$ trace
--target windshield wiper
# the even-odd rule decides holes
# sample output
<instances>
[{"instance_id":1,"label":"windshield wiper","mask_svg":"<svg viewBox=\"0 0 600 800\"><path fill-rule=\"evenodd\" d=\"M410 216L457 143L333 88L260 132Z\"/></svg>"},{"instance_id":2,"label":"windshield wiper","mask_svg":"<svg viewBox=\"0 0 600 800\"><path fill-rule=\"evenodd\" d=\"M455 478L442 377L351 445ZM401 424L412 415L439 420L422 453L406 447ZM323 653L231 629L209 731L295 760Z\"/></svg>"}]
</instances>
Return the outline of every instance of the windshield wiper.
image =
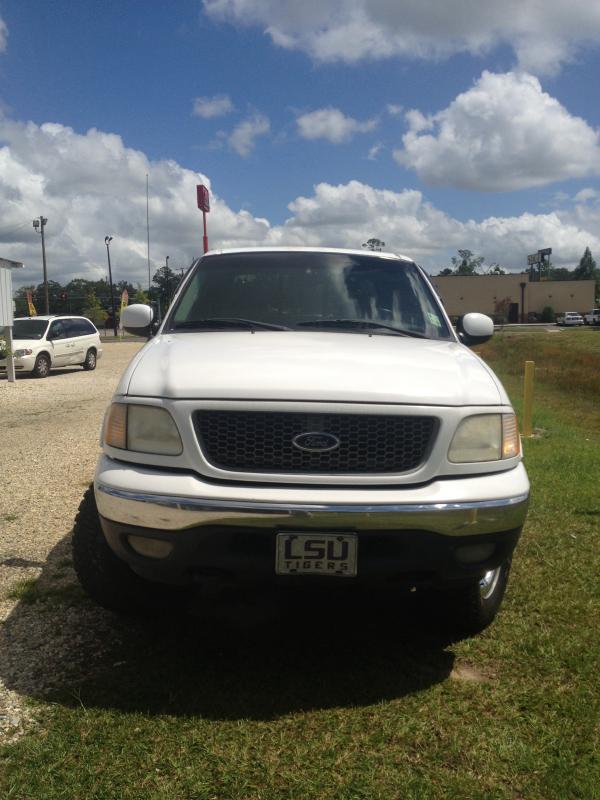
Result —
<instances>
[{"instance_id":1,"label":"windshield wiper","mask_svg":"<svg viewBox=\"0 0 600 800\"><path fill-rule=\"evenodd\" d=\"M406 329L369 320L353 319L324 319L322 320L313 320L298 322L295 327L316 327L346 328L364 329L370 331L380 329L391 331L398 335L427 339L428 337L423 334Z\"/></svg>"},{"instance_id":2,"label":"windshield wiper","mask_svg":"<svg viewBox=\"0 0 600 800\"><path fill-rule=\"evenodd\" d=\"M281 331L290 329L284 326L266 322L234 317L216 317L197 320L192 320L176 322L172 325L171 330L199 330L209 328L226 328L230 327L248 329L252 330L257 328L261 329Z\"/></svg>"}]
</instances>

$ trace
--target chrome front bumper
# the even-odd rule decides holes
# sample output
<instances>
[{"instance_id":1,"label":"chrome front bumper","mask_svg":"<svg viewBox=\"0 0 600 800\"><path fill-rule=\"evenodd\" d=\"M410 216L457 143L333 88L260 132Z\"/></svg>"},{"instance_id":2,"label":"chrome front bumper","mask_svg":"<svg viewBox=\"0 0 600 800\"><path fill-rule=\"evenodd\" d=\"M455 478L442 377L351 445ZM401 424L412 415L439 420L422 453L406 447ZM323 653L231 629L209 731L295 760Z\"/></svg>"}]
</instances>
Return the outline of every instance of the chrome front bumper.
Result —
<instances>
[{"instance_id":1,"label":"chrome front bumper","mask_svg":"<svg viewBox=\"0 0 600 800\"><path fill-rule=\"evenodd\" d=\"M261 487L219 486L205 483L195 476L149 470L134 464L122 464L102 456L95 478L95 496L100 515L108 520L125 525L173 532L208 526L226 526L240 528L274 528L283 525L287 528L328 530L422 530L447 536L466 536L511 531L522 527L526 516L529 496L529 483L522 463L507 473L440 480L423 487L395 489L346 489L323 487Z\"/></svg>"}]
</instances>

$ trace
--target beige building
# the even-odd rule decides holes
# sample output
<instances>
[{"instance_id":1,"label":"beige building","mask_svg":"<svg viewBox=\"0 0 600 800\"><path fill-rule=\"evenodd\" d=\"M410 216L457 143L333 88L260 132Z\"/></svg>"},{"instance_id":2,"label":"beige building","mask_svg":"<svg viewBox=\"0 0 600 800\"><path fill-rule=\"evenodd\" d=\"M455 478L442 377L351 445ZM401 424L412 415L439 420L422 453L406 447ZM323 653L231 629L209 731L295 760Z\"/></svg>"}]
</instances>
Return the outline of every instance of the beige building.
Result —
<instances>
[{"instance_id":1,"label":"beige building","mask_svg":"<svg viewBox=\"0 0 600 800\"><path fill-rule=\"evenodd\" d=\"M453 317L474 311L483 313L498 319L513 322L528 321L530 315L540 315L545 307L550 306L556 315L564 311L589 312L595 305L595 284L594 280L578 281L550 281L530 282L527 274L513 274L504 275L446 276L431 277L431 281L440 296L449 315Z\"/></svg>"}]
</instances>

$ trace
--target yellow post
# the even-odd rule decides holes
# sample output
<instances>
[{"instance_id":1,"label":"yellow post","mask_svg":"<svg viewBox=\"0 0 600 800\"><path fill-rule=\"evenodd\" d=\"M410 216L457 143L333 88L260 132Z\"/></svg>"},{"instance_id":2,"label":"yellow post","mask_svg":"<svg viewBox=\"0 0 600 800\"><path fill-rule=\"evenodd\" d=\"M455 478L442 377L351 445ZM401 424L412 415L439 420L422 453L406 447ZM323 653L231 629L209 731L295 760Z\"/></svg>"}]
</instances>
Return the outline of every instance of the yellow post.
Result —
<instances>
[{"instance_id":1,"label":"yellow post","mask_svg":"<svg viewBox=\"0 0 600 800\"><path fill-rule=\"evenodd\" d=\"M531 437L533 432L532 427L533 390L535 362L531 361L525 361L524 386L523 416L522 425L522 433L524 437Z\"/></svg>"}]
</instances>

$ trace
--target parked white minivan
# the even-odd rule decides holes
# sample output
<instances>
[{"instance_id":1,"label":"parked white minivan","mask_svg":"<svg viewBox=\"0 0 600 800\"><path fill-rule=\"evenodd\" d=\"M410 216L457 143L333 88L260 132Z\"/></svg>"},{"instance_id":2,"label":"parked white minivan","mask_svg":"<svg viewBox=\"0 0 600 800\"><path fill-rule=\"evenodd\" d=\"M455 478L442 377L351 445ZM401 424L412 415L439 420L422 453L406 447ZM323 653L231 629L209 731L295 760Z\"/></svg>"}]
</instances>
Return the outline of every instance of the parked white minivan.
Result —
<instances>
[{"instance_id":1,"label":"parked white minivan","mask_svg":"<svg viewBox=\"0 0 600 800\"><path fill-rule=\"evenodd\" d=\"M36 378L46 378L52 368L80 365L86 370L94 370L102 352L99 332L90 320L84 317L61 315L14 318L12 334L15 371L29 372ZM0 360L0 372L6 371L6 358Z\"/></svg>"}]
</instances>

